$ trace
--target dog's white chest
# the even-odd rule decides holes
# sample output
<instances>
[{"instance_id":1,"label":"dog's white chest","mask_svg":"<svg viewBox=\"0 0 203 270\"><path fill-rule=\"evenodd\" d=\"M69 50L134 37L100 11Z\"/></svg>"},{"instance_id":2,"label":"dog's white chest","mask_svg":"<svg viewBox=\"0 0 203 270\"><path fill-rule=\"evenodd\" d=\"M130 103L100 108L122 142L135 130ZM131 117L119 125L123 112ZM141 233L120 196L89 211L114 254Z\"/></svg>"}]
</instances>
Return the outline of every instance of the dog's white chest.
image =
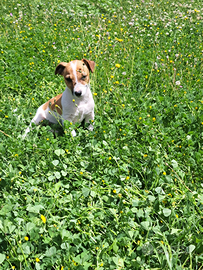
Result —
<instances>
[{"instance_id":1,"label":"dog's white chest","mask_svg":"<svg viewBox=\"0 0 203 270\"><path fill-rule=\"evenodd\" d=\"M93 112L94 108L94 103L93 98L91 99L92 98L88 99L88 102L85 101L87 100L77 102L76 100L72 101L72 104L69 103L69 106L65 106L63 110L62 118L62 122L64 120L68 120L73 123L80 122L84 121L82 120L84 119Z\"/></svg>"}]
</instances>

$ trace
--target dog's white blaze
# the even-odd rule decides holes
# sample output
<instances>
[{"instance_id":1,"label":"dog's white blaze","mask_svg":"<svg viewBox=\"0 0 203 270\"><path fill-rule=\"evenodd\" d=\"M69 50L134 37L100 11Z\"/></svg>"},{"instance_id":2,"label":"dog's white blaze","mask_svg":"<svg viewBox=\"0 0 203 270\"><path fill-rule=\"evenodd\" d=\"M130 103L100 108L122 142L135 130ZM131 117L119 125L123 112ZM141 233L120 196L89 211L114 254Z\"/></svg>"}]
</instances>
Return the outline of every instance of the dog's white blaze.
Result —
<instances>
[{"instance_id":1,"label":"dog's white blaze","mask_svg":"<svg viewBox=\"0 0 203 270\"><path fill-rule=\"evenodd\" d=\"M73 63L74 62L70 62L73 72L73 74L75 77L76 84L77 86L78 82L76 70L76 66L77 62Z\"/></svg>"},{"instance_id":2,"label":"dog's white blaze","mask_svg":"<svg viewBox=\"0 0 203 270\"><path fill-rule=\"evenodd\" d=\"M73 90L73 94L74 96L77 91L82 91L82 92L81 96L85 95L87 89L87 85L88 84L84 85L79 82L78 83L77 72L77 61L73 62L72 61L70 62L74 77L75 77L75 84Z\"/></svg>"}]
</instances>

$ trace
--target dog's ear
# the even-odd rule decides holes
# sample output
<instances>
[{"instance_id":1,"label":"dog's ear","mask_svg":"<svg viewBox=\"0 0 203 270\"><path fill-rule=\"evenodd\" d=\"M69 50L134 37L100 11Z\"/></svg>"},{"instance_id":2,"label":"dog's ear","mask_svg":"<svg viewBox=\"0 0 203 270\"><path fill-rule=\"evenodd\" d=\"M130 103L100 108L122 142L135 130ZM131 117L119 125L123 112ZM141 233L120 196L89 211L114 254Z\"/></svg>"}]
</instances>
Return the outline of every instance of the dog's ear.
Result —
<instances>
[{"instance_id":1,"label":"dog's ear","mask_svg":"<svg viewBox=\"0 0 203 270\"><path fill-rule=\"evenodd\" d=\"M91 72L93 73L93 72L95 68L95 62L90 60L84 59L82 59L82 60L86 65Z\"/></svg>"},{"instance_id":2,"label":"dog's ear","mask_svg":"<svg viewBox=\"0 0 203 270\"><path fill-rule=\"evenodd\" d=\"M67 63L66 62L62 62L58 64L55 70L55 75L58 74L63 75L64 68L66 67Z\"/></svg>"}]
</instances>

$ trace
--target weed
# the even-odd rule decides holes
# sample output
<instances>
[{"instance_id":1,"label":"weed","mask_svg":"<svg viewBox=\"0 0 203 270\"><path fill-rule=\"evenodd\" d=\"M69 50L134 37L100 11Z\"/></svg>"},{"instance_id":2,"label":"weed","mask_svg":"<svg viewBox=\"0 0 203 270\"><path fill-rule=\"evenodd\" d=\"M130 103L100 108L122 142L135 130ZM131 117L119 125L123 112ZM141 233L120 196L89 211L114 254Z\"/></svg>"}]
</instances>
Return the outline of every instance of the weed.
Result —
<instances>
[{"instance_id":1,"label":"weed","mask_svg":"<svg viewBox=\"0 0 203 270\"><path fill-rule=\"evenodd\" d=\"M1 93L0 110L0 149L1 153L0 162L0 261L1 269L98 269L202 269L203 256L202 231L203 188L202 183L203 142L202 33L202 15L203 5L201 1L110 1L46 1L35 0L31 2L24 0L20 1L2 0L0 4L1 9L0 38L0 89ZM94 131L90 132L66 123L65 129L58 134L50 133L50 125L34 127L25 140L21 140L21 135L29 124L39 106L52 97L62 92L65 86L62 78L54 75L55 68L59 62L84 58L96 61L96 69L91 78L91 87L96 105ZM70 128L77 128L77 137L72 137Z\"/></svg>"}]
</instances>

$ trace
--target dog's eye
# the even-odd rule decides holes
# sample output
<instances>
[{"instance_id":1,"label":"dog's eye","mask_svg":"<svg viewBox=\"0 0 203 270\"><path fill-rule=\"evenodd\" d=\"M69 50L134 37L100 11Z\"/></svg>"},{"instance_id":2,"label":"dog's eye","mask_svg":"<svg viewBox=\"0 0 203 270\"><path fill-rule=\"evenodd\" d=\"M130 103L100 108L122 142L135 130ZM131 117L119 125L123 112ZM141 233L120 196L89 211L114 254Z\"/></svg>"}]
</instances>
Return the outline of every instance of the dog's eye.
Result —
<instances>
[{"instance_id":1,"label":"dog's eye","mask_svg":"<svg viewBox=\"0 0 203 270\"><path fill-rule=\"evenodd\" d=\"M67 77L66 80L67 82L71 82L72 81L70 77Z\"/></svg>"}]
</instances>

